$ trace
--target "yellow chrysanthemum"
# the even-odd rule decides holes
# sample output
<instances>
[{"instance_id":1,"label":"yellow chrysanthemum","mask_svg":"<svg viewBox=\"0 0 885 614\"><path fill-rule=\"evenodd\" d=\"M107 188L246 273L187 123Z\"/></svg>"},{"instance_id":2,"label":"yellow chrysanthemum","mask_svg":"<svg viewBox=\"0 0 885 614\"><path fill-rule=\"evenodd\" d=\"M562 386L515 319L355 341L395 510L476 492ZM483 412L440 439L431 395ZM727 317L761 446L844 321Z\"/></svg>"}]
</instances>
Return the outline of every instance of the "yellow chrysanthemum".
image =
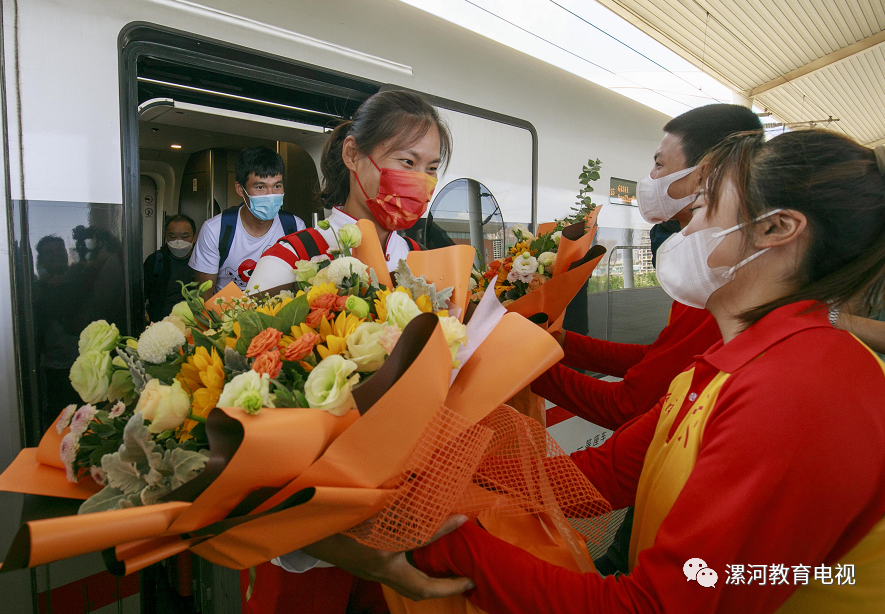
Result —
<instances>
[{"instance_id":1,"label":"yellow chrysanthemum","mask_svg":"<svg viewBox=\"0 0 885 614\"><path fill-rule=\"evenodd\" d=\"M411 292L406 288L402 287L398 287L392 291L388 289L382 290L375 294L374 304L375 304L377 316L376 320L379 322L383 322L387 320L386 301L387 297L394 291L401 292L405 292L411 299L412 297Z\"/></svg>"},{"instance_id":2,"label":"yellow chrysanthemum","mask_svg":"<svg viewBox=\"0 0 885 614\"><path fill-rule=\"evenodd\" d=\"M264 306L257 308L256 312L265 314L271 316L276 316L284 306L293 300L293 299L286 297L282 297L281 301L273 301Z\"/></svg>"},{"instance_id":3,"label":"yellow chrysanthemum","mask_svg":"<svg viewBox=\"0 0 885 614\"><path fill-rule=\"evenodd\" d=\"M342 354L347 350L346 340L364 320L346 312L341 312L336 319L331 321L324 319L320 322L319 333L324 345L317 345L317 351L323 359L332 354Z\"/></svg>"},{"instance_id":4,"label":"yellow chrysanthemum","mask_svg":"<svg viewBox=\"0 0 885 614\"><path fill-rule=\"evenodd\" d=\"M516 244L510 248L509 253L514 256L523 252L529 252L533 256L537 255L530 249L528 241L521 241Z\"/></svg>"},{"instance_id":5,"label":"yellow chrysanthemum","mask_svg":"<svg viewBox=\"0 0 885 614\"><path fill-rule=\"evenodd\" d=\"M215 348L212 348L211 353L203 347L198 347L193 355L189 357L176 378L192 396L192 406L191 413L200 417L206 417L211 410L216 406L225 382L225 377L222 360ZM187 420L181 427L181 440L189 438L189 432L197 423L192 420Z\"/></svg>"},{"instance_id":6,"label":"yellow chrysanthemum","mask_svg":"<svg viewBox=\"0 0 885 614\"><path fill-rule=\"evenodd\" d=\"M334 283L328 282L330 283L324 283L311 287L307 294L308 303L312 305L315 299L324 294L331 294L338 295L338 288Z\"/></svg>"}]
</instances>

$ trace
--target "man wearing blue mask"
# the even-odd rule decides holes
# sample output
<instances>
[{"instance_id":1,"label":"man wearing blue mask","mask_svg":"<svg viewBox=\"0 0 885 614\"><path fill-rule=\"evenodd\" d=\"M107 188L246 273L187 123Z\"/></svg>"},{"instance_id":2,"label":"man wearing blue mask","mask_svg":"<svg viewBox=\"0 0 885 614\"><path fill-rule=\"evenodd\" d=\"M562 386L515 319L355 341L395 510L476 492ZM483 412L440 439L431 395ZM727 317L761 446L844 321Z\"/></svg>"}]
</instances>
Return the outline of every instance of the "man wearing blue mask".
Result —
<instances>
[{"instance_id":1,"label":"man wearing blue mask","mask_svg":"<svg viewBox=\"0 0 885 614\"><path fill-rule=\"evenodd\" d=\"M273 245L282 237L305 228L304 222L292 214L281 210L284 197L284 163L280 155L266 147L260 146L243 150L238 157L235 168L237 194L244 200L241 205L232 207L205 222L201 230L189 262L197 282L213 281L213 286L204 294L207 298L233 281L240 289L245 290L255 264L265 250Z\"/></svg>"}]
</instances>

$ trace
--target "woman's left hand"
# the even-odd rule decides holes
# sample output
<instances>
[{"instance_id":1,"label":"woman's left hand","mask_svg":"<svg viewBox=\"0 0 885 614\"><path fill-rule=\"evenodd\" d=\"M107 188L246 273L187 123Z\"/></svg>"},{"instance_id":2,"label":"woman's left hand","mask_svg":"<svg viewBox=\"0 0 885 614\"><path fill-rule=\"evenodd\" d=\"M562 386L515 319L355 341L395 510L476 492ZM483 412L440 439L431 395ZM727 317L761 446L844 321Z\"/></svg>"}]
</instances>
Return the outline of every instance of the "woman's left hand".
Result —
<instances>
[{"instance_id":1,"label":"woman's left hand","mask_svg":"<svg viewBox=\"0 0 885 614\"><path fill-rule=\"evenodd\" d=\"M392 588L402 595L414 601L441 598L457 595L476 587L469 578L431 578L410 564L403 552L389 552L368 547L345 535L338 534L314 543L301 549L306 554L339 567L361 578L382 583ZM463 516L450 516L429 543L458 528L468 519Z\"/></svg>"}]
</instances>

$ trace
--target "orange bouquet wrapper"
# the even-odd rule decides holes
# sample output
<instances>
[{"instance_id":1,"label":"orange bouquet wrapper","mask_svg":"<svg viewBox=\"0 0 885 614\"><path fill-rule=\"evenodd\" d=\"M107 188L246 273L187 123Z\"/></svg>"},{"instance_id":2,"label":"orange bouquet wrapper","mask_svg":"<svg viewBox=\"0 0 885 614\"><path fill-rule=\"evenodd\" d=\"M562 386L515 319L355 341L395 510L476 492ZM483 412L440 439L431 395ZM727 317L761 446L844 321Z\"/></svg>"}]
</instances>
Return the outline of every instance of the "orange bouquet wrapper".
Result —
<instances>
[{"instance_id":1,"label":"orange bouquet wrapper","mask_svg":"<svg viewBox=\"0 0 885 614\"><path fill-rule=\"evenodd\" d=\"M496 535L557 563L582 571L593 569L584 542L602 536L608 504L538 424L502 404L562 357L562 351L549 334L517 314L507 313L495 325L452 380L452 356L436 314L421 314L412 320L381 369L352 391L356 407L341 418L314 408L266 408L254 416L236 408L214 408L205 422L210 451L204 471L154 505L72 516L71 502L86 499L100 488L87 477L76 485L67 482L58 450L62 435L52 427L36 449L25 450L0 477L0 489L42 495L43 509L24 510L23 521L0 571L9 571L102 550L110 571L126 575L187 549L216 564L236 569L252 567L341 531L372 547L406 551L427 542L450 513L467 513ZM473 259L457 249L449 259L451 266L427 280L443 284L468 271ZM464 597L425 605L447 612L471 611ZM415 274L436 266L433 257L414 261ZM411 602L390 594L391 607L412 609ZM570 524L563 510L580 522L580 535ZM453 303L467 300L465 291L453 293Z\"/></svg>"},{"instance_id":2,"label":"orange bouquet wrapper","mask_svg":"<svg viewBox=\"0 0 885 614\"><path fill-rule=\"evenodd\" d=\"M457 308L459 320L463 321L470 294L469 289L469 281L475 253L472 247L464 245L455 245L433 250L412 251L407 255L406 262L415 277L424 276L427 282L435 284L438 291L452 286L453 290L450 302ZM356 223L362 234L361 244L352 250L353 256L374 270L380 283L391 289L394 285L393 280L387 268L386 257L373 223L365 218Z\"/></svg>"},{"instance_id":3,"label":"orange bouquet wrapper","mask_svg":"<svg viewBox=\"0 0 885 614\"><path fill-rule=\"evenodd\" d=\"M595 220L601 207L597 206L585 223L574 224L565 228L562 233L551 278L539 288L523 296L507 305L508 311L520 314L552 332L560 329L566 308L588 280L605 253L605 248L599 245L591 247L596 231ZM555 224L545 231L551 231Z\"/></svg>"}]
</instances>

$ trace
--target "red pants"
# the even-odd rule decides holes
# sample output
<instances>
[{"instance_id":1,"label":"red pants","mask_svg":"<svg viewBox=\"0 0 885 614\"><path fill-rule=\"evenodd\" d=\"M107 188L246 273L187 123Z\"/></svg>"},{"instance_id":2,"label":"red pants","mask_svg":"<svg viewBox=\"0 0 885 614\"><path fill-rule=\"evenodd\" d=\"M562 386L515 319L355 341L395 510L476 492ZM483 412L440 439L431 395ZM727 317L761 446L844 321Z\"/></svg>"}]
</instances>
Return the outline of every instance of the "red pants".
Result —
<instances>
[{"instance_id":1,"label":"red pants","mask_svg":"<svg viewBox=\"0 0 885 614\"><path fill-rule=\"evenodd\" d=\"M248 602L245 596L249 587L249 571L244 569L241 573L241 610L243 614L367 614L388 614L389 610L384 599L380 584L360 579L338 568L317 568L304 573L291 573L269 562L258 566L255 582Z\"/></svg>"}]
</instances>

